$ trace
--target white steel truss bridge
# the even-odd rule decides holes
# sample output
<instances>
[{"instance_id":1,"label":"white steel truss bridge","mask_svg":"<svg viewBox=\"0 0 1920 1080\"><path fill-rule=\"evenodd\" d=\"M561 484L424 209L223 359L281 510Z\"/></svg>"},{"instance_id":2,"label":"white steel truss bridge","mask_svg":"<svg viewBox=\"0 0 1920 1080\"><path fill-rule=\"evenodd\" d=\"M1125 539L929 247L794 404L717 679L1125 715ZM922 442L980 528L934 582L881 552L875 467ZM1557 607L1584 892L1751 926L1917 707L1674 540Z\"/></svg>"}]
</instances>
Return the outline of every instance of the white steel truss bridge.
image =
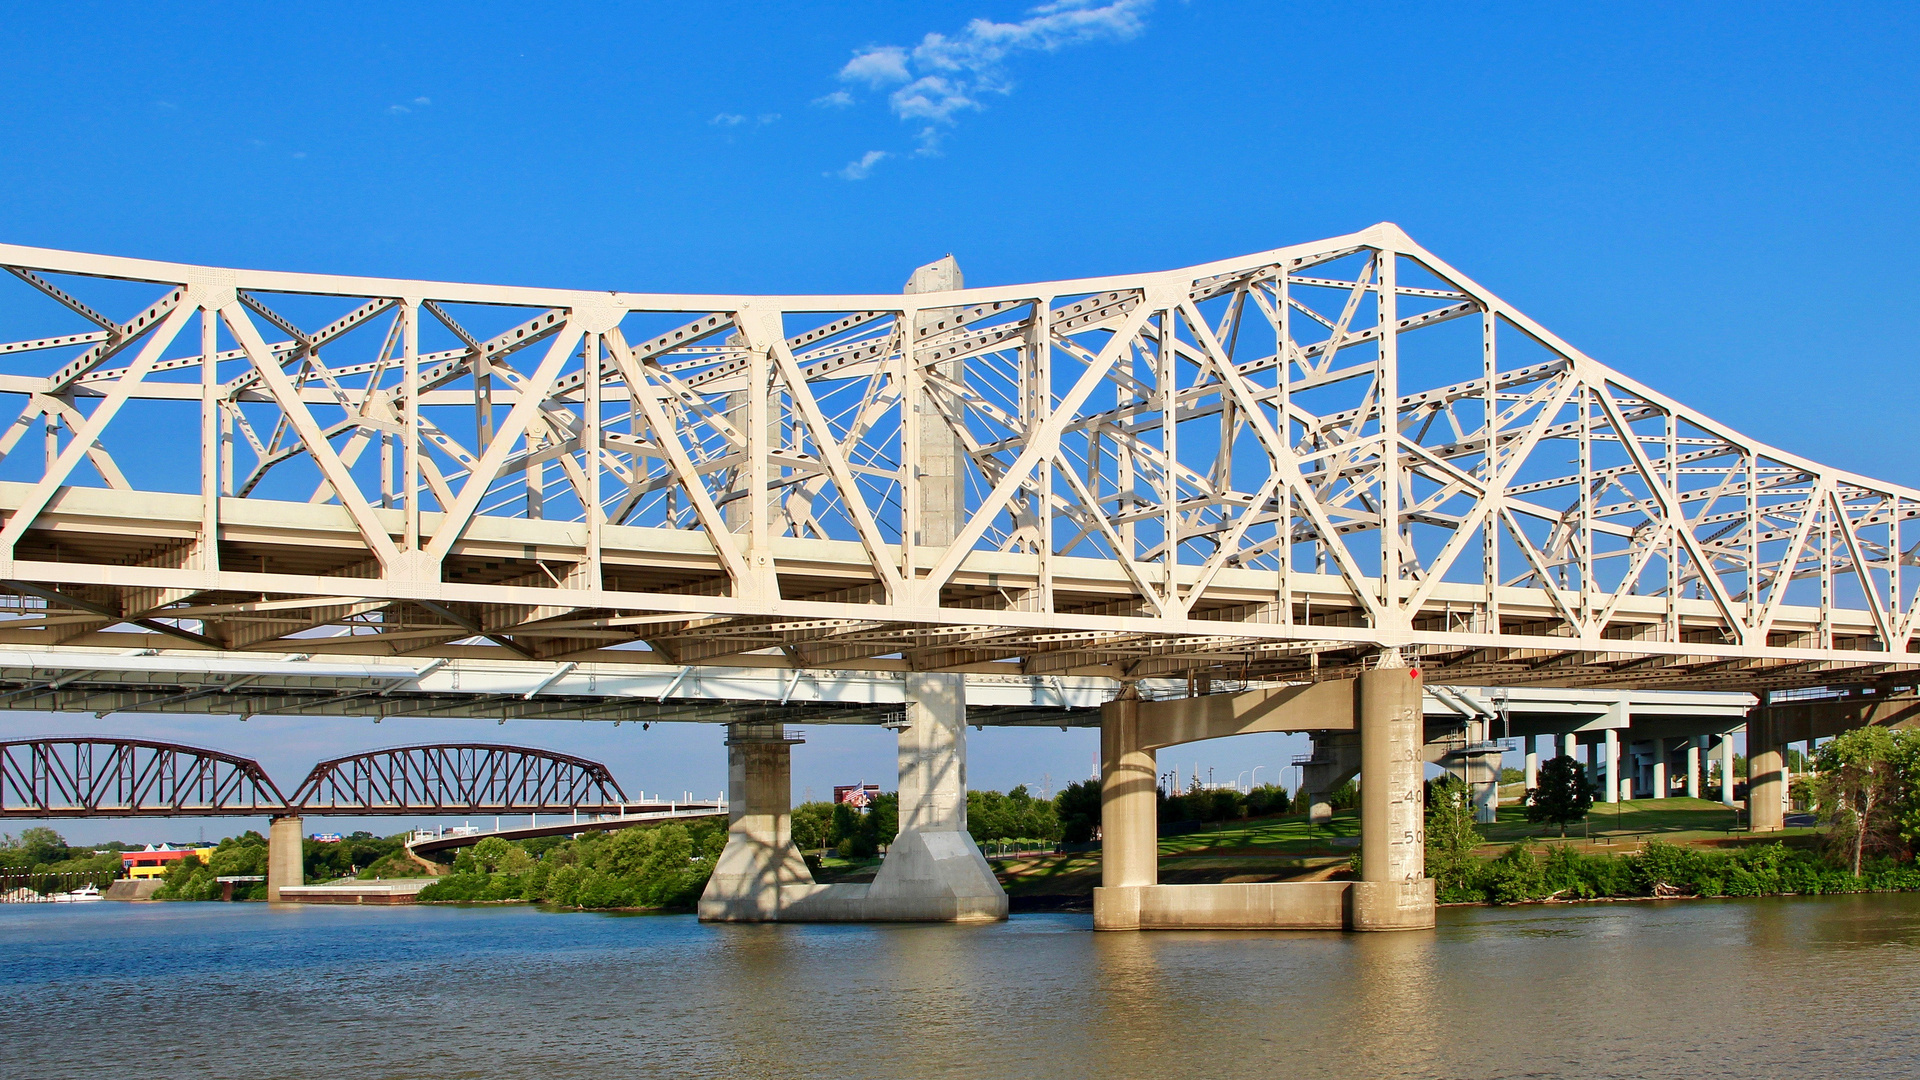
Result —
<instances>
[{"instance_id":1,"label":"white steel truss bridge","mask_svg":"<svg viewBox=\"0 0 1920 1080\"><path fill-rule=\"evenodd\" d=\"M0 295L0 582L0 647L110 649L678 666L709 664L1209 680L1299 679L1351 674L1386 647L1417 661L1429 683L1762 690L1912 680L1918 491L1833 469L1755 442L1588 357L1386 223L1358 233L1174 271L966 289L951 258L918 270L903 294L844 296L675 295L459 284L214 268L0 245L11 293Z\"/></svg>"}]
</instances>

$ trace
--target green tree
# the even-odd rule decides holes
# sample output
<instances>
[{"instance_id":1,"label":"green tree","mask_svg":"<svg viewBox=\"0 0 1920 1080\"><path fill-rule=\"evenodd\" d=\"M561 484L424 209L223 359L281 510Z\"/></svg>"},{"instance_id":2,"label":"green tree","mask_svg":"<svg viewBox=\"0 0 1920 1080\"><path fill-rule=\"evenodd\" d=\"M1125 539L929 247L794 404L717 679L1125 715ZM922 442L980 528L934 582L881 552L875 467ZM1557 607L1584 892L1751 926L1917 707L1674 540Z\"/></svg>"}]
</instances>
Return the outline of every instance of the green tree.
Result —
<instances>
[{"instance_id":1,"label":"green tree","mask_svg":"<svg viewBox=\"0 0 1920 1080\"><path fill-rule=\"evenodd\" d=\"M1447 776L1435 782L1430 789L1426 822L1425 856L1427 872L1435 881L1440 898L1446 902L1479 899L1477 886L1481 865L1473 853L1483 840L1475 825L1471 793L1466 783L1457 777Z\"/></svg>"},{"instance_id":2,"label":"green tree","mask_svg":"<svg viewBox=\"0 0 1920 1080\"><path fill-rule=\"evenodd\" d=\"M790 820L792 841L801 851L823 849L829 845L833 827L834 804L826 802L808 802L793 808Z\"/></svg>"},{"instance_id":3,"label":"green tree","mask_svg":"<svg viewBox=\"0 0 1920 1080\"><path fill-rule=\"evenodd\" d=\"M1531 822L1559 823L1563 837L1568 823L1581 819L1588 813L1594 801L1595 787L1587 778L1584 766L1570 756L1562 755L1540 765L1537 786L1526 791L1527 814Z\"/></svg>"},{"instance_id":4,"label":"green tree","mask_svg":"<svg viewBox=\"0 0 1920 1080\"><path fill-rule=\"evenodd\" d=\"M42 826L23 828L17 845L25 856L24 865L30 868L62 861L68 858L68 845L62 836L54 829Z\"/></svg>"},{"instance_id":5,"label":"green tree","mask_svg":"<svg viewBox=\"0 0 1920 1080\"><path fill-rule=\"evenodd\" d=\"M1061 839L1067 843L1085 843L1091 841L1101 821L1101 782L1095 778L1069 784L1055 795L1054 806L1056 815L1061 827Z\"/></svg>"},{"instance_id":6,"label":"green tree","mask_svg":"<svg viewBox=\"0 0 1920 1080\"><path fill-rule=\"evenodd\" d=\"M1843 733L1818 748L1815 757L1818 778L1812 786L1814 800L1829 831L1829 842L1849 859L1853 873L1859 876L1866 853L1901 851L1901 804L1906 794L1899 765L1905 755L1893 732L1881 726L1868 726Z\"/></svg>"},{"instance_id":7,"label":"green tree","mask_svg":"<svg viewBox=\"0 0 1920 1080\"><path fill-rule=\"evenodd\" d=\"M500 869L509 852L515 849L504 837L492 836L479 840L471 849L472 860L480 871L490 873Z\"/></svg>"}]
</instances>

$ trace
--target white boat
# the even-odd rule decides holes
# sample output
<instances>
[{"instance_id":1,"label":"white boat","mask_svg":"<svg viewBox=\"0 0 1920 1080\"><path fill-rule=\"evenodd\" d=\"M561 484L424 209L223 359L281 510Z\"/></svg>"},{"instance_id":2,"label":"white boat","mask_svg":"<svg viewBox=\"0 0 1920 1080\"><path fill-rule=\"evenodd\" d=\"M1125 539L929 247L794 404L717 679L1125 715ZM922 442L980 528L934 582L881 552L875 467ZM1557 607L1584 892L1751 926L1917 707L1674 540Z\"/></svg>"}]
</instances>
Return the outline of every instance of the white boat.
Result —
<instances>
[{"instance_id":1,"label":"white boat","mask_svg":"<svg viewBox=\"0 0 1920 1080\"><path fill-rule=\"evenodd\" d=\"M90 885L67 892L54 894L49 898L55 902L80 902L99 901L103 899L102 892L95 886Z\"/></svg>"}]
</instances>

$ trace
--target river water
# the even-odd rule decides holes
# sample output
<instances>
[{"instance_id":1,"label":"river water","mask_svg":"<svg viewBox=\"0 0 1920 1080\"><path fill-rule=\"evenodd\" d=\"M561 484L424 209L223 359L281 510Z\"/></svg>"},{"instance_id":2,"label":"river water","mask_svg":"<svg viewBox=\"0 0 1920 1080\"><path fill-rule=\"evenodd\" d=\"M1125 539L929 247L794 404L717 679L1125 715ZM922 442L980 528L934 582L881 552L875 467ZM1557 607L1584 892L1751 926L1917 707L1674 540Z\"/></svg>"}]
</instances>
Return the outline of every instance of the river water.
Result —
<instances>
[{"instance_id":1,"label":"river water","mask_svg":"<svg viewBox=\"0 0 1920 1080\"><path fill-rule=\"evenodd\" d=\"M987 926L703 926L690 917L552 913L521 907L272 907L262 904L0 905L0 1077L126 1076L444 1078L1101 1076L1811 1078L1920 1076L1920 895L1443 910L1435 932L1366 935L1325 933L1092 933L1087 915L1025 915Z\"/></svg>"}]
</instances>

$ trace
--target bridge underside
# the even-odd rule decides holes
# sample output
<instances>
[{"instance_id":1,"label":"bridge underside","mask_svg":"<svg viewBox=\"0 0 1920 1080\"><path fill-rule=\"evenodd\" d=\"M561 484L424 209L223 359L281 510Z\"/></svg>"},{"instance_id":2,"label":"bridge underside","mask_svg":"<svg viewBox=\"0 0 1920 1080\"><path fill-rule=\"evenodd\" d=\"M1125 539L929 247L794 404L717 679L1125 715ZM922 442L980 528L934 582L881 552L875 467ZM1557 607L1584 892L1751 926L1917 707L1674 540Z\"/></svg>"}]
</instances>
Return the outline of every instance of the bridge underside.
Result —
<instances>
[{"instance_id":1,"label":"bridge underside","mask_svg":"<svg viewBox=\"0 0 1920 1080\"><path fill-rule=\"evenodd\" d=\"M908 704L904 672L825 670L798 671L772 666L671 666L655 664L546 663L485 657L478 659L337 658L303 653L219 654L190 650L67 648L46 650L0 649L0 709L22 711L234 716L266 715L632 722L899 724ZM967 676L967 723L982 726L1080 726L1097 724L1099 707L1119 690L1114 680L1095 677L1036 677L998 674ZM1187 692L1184 680L1145 680L1145 693L1167 695Z\"/></svg>"},{"instance_id":2,"label":"bridge underside","mask_svg":"<svg viewBox=\"0 0 1920 1080\"><path fill-rule=\"evenodd\" d=\"M632 668L665 668L673 655L692 663L864 669L933 665L934 670L1136 678L1196 674L1227 680L1349 677L1364 668L1385 641L1340 575L1294 573L1292 620L1272 602L1272 574L1221 568L1184 621L1206 633L1132 629L1146 619L1132 581L1110 559L1050 559L1053 613L1001 610L1005 596L1038 588L1040 559L1016 553L978 552L963 563L925 618L908 620L897 606L848 600L883 594L857 543L780 539L772 544L786 617L697 616L697 610L736 607L716 590L722 563L698 534L608 525L599 536L603 586L592 598L571 589L557 614L550 569L587 562L577 526L547 521L477 521L448 557L435 600L403 598L418 587L343 575L364 563L351 522L336 506L224 499L220 560L225 588L167 589L189 572L138 565L139 555L191 539L203 508L198 497L69 488L50 505L20 544L16 573L35 573L40 582L5 582L14 595L0 595L0 645L167 651L171 654L296 653L325 658L531 658ZM1411 625L1404 648L1435 684L1757 690L1910 679L1915 666L1874 655L1873 625L1865 612L1832 612L1831 648L1819 649L1821 611L1783 606L1775 615L1763 649L1731 645L1712 601L1676 602L1680 643L1664 642L1669 606L1663 597L1614 597L1605 646L1568 638L1558 602L1538 589L1503 589L1499 635L1470 631L1485 616L1478 589L1443 584ZM65 697L29 693L3 702L13 707L118 710L165 698L82 678ZM330 714L325 697L290 690L254 711ZM126 596L186 592L191 597L128 622ZM633 713L636 719L724 719L666 705ZM509 719L562 713L558 695L536 706L508 705ZM0 483L0 513L18 505L26 486ZM199 700L184 712L229 712L215 692ZM416 703L434 714L464 706L427 697ZM515 607L516 624L482 616L502 604ZM670 651L660 639L670 625L684 647Z\"/></svg>"}]
</instances>

